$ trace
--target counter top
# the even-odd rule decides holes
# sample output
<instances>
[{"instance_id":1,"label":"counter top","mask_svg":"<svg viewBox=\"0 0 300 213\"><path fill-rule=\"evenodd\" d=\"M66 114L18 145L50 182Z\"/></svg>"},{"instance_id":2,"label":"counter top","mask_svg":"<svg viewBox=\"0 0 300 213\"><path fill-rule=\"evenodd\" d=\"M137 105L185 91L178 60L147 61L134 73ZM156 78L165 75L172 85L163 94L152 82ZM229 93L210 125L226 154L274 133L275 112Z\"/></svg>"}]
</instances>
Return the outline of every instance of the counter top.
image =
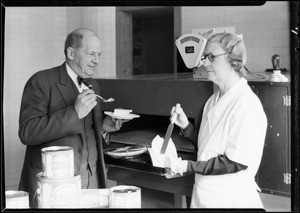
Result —
<instances>
[{"instance_id":1,"label":"counter top","mask_svg":"<svg viewBox=\"0 0 300 213\"><path fill-rule=\"evenodd\" d=\"M210 81L205 77L194 78L192 72L187 72L185 73L171 73L151 74L136 75L124 76L120 76L102 77L99 79L107 79L128 80L146 80L144 81L150 80L154 80L161 81L159 80L168 81L175 81L173 80L180 81ZM264 71L265 72L251 72L252 75L245 78L249 81L267 82L271 82L265 79L272 74L272 72L268 72ZM288 72L282 72L283 75L289 79L289 84L290 80L290 73ZM287 83L285 82L273 82L274 83Z\"/></svg>"},{"instance_id":2,"label":"counter top","mask_svg":"<svg viewBox=\"0 0 300 213\"><path fill-rule=\"evenodd\" d=\"M209 81L206 79L200 79L193 78L193 74L191 73L163 73L159 74L148 74L138 75L122 76L118 77L120 76L103 77L100 79L110 79L127 80L167 80L165 81L181 80L200 81Z\"/></svg>"}]
</instances>

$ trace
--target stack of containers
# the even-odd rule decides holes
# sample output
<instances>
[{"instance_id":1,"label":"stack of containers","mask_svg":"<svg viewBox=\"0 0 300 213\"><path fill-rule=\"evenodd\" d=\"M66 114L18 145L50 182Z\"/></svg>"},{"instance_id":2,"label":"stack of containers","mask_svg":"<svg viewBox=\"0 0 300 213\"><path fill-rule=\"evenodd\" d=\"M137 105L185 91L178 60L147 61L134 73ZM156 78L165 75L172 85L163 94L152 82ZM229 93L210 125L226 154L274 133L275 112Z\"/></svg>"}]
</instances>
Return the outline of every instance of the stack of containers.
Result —
<instances>
[{"instance_id":1,"label":"stack of containers","mask_svg":"<svg viewBox=\"0 0 300 213\"><path fill-rule=\"evenodd\" d=\"M37 175L38 179L38 187L37 191L38 201L38 208L80 208L81 190L81 180L80 175L74 175L74 152L72 147L64 146L50 146L42 149L42 172Z\"/></svg>"}]
</instances>

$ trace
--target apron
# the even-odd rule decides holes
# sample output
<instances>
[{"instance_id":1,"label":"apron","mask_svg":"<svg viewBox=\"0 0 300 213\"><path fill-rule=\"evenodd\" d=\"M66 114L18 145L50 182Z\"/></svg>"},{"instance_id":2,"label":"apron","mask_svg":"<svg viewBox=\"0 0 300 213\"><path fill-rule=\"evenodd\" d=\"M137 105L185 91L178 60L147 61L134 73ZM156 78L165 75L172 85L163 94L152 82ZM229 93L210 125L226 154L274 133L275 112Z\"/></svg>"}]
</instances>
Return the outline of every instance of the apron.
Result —
<instances>
[{"instance_id":1,"label":"apron","mask_svg":"<svg viewBox=\"0 0 300 213\"><path fill-rule=\"evenodd\" d=\"M248 166L247 169L235 173L220 175L207 175L195 174L195 183L193 189L191 204L191 208L263 208L257 189L260 190L255 181L254 178L259 166L261 160L267 125L267 120L261 104L259 100L248 85L246 79L243 78L235 84L219 99L220 91L212 95L205 105L198 137L198 150L197 161L206 161L221 154L226 156L231 160Z\"/></svg>"}]
</instances>

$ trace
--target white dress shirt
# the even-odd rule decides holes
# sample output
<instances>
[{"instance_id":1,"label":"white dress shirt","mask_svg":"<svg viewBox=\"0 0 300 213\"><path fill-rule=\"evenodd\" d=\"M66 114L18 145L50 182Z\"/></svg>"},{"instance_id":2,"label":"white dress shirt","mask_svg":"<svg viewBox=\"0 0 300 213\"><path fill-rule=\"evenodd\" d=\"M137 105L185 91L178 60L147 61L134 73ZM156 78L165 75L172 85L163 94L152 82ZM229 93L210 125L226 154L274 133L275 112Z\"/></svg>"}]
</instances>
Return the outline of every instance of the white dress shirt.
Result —
<instances>
[{"instance_id":1,"label":"white dress shirt","mask_svg":"<svg viewBox=\"0 0 300 213\"><path fill-rule=\"evenodd\" d=\"M68 74L75 84L79 92L80 93L84 91L82 90L88 89L87 84L86 86L83 82L80 86L78 83L78 80L77 79L78 75L72 70L70 66L66 63L66 69Z\"/></svg>"}]
</instances>

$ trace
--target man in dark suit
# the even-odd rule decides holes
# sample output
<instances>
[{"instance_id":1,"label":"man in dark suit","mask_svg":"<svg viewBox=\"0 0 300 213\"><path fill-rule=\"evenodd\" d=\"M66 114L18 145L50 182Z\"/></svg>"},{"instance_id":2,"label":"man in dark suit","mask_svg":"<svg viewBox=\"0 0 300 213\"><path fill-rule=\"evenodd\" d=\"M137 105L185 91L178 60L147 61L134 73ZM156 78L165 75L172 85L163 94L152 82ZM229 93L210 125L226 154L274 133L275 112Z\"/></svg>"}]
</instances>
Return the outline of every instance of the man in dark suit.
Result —
<instances>
[{"instance_id":1,"label":"man in dark suit","mask_svg":"<svg viewBox=\"0 0 300 213\"><path fill-rule=\"evenodd\" d=\"M99 37L91 30L84 28L80 28L70 33L66 39L64 52L66 57L66 62L60 66L37 72L29 79L24 88L21 105L19 123L19 136L23 144L27 145L24 163L19 186L19 190L27 191L29 193L30 207L37 207L37 196L35 196L38 179L36 175L42 171L41 152L41 148L52 146L68 146L73 147L74 153L74 165L75 175L81 175L81 180L82 188L107 188L107 177L103 153L103 146L107 145L110 141L105 139L109 133L120 129L124 120L116 120L109 116L102 118L100 99L97 99L96 94L100 94L100 90L96 81L90 78L88 83L83 83L78 81L78 77L86 78L93 76L96 70L102 50Z\"/></svg>"}]
</instances>

